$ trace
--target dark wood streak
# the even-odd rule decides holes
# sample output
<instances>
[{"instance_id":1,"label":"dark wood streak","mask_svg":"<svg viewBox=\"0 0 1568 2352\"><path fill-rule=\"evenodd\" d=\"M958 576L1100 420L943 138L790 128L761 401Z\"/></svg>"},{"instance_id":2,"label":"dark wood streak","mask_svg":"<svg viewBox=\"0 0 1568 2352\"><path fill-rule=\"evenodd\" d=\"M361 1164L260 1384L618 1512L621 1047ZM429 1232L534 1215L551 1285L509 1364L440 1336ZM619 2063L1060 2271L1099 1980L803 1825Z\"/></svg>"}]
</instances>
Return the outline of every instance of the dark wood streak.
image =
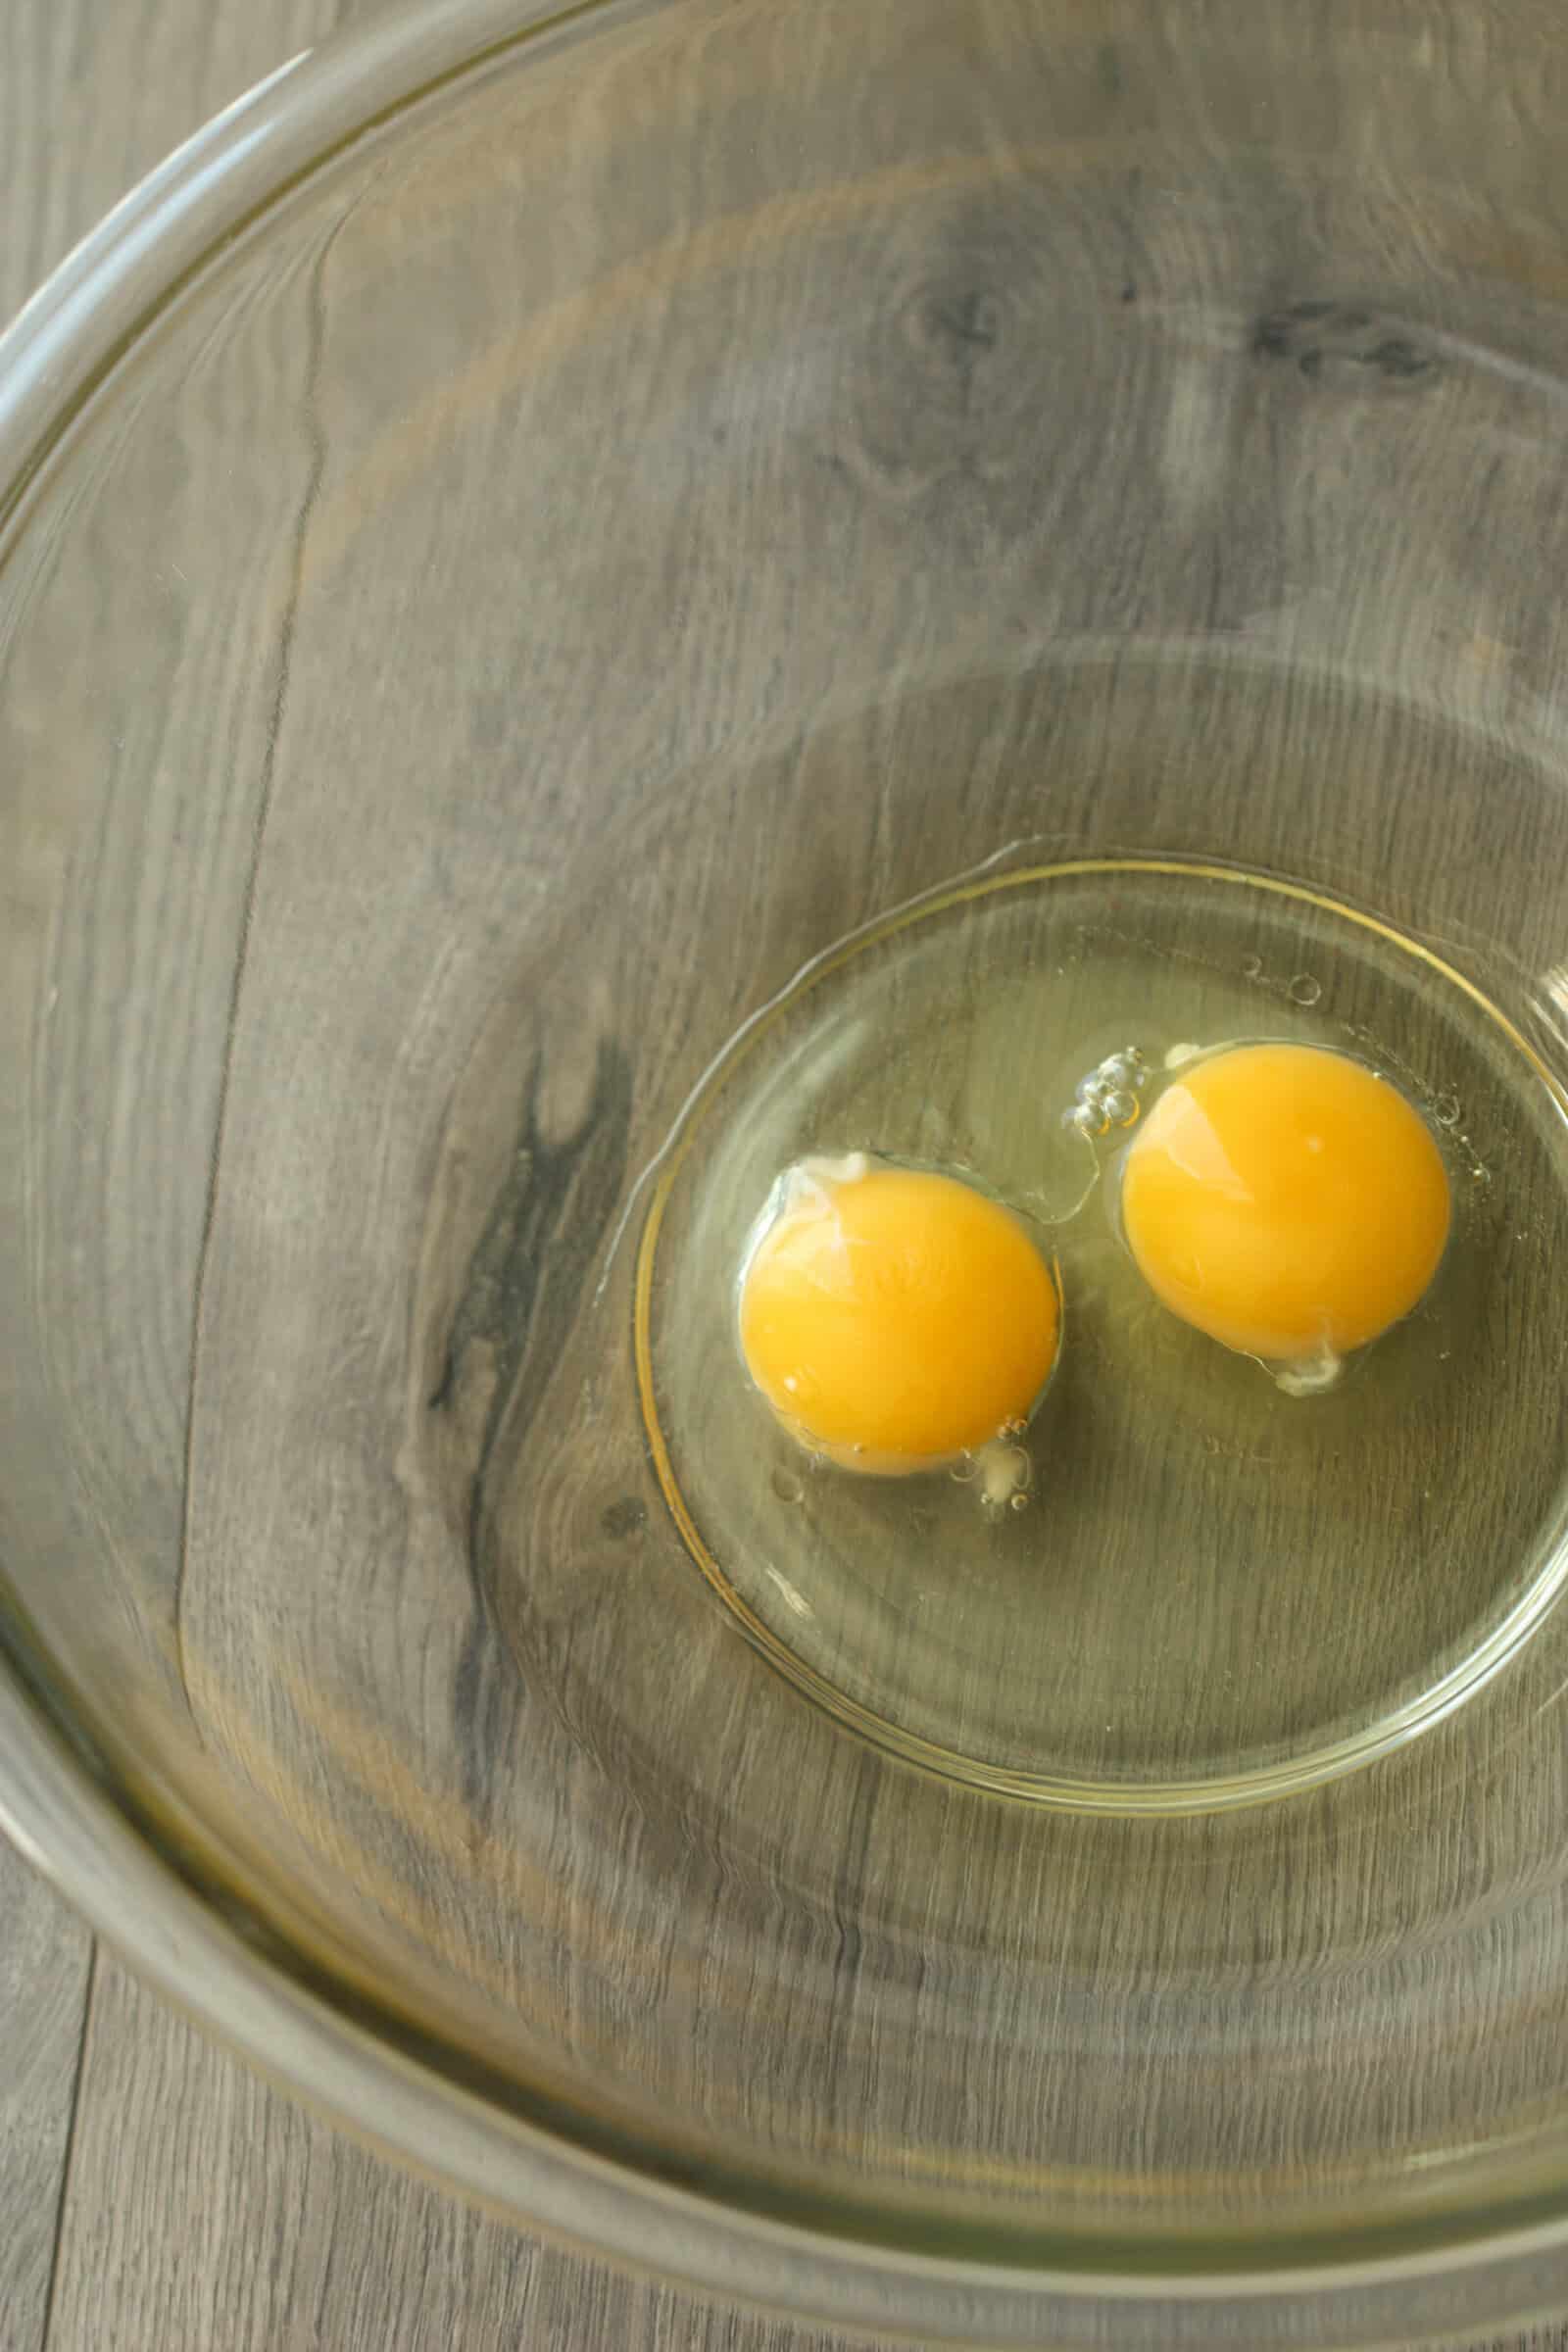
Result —
<instances>
[{"instance_id":1,"label":"dark wood streak","mask_svg":"<svg viewBox=\"0 0 1568 2352\"><path fill-rule=\"evenodd\" d=\"M598 1041L593 1085L578 1120L562 1135L547 1134L540 1118L544 1072L537 1054L524 1087L522 1123L500 1190L464 1280L445 1344L440 1380L429 1397L429 1413L467 1419L466 1495L461 1507L462 1540L472 1585L470 1621L453 1680L453 1723L466 1743L465 1797L482 1819L490 1802L493 1758L509 1744L517 1695L514 1664L501 1649L491 1592L498 1557L492 1461L498 1439L509 1422L526 1422L553 1368L554 1351L577 1311L582 1283L591 1278L625 1180L625 1148L631 1085L628 1057L613 1040Z\"/></svg>"},{"instance_id":2,"label":"dark wood streak","mask_svg":"<svg viewBox=\"0 0 1568 2352\"><path fill-rule=\"evenodd\" d=\"M1326 368L1343 367L1395 386L1436 377L1442 362L1417 334L1401 330L1396 321L1328 300L1312 299L1285 305L1261 315L1251 329L1250 349L1260 359L1294 363L1303 376L1316 379Z\"/></svg>"}]
</instances>

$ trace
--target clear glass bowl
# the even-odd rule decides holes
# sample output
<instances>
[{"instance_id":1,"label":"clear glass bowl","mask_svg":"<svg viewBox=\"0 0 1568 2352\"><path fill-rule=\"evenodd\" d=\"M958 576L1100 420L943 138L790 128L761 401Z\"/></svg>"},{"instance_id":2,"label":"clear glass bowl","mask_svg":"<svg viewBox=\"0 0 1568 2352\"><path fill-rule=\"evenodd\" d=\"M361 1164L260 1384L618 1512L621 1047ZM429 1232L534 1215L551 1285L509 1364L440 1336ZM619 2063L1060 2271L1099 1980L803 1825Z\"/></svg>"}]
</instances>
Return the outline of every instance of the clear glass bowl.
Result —
<instances>
[{"instance_id":1,"label":"clear glass bowl","mask_svg":"<svg viewBox=\"0 0 1568 2352\"><path fill-rule=\"evenodd\" d=\"M365 2132L524 2220L726 2293L937 2343L1406 2345L1568 2301L1568 1907L1561 1101L1568 1072L1568 816L1562 627L1568 219L1557 25L1524 0L1459 14L1431 0L668 2L662 6L425 6L286 70L174 158L58 273L0 348L0 1813L25 1849L147 1975L251 2055ZM759 1510L725 1525L704 1415L735 1368L667 1373L661 1349L714 1321L689 1262L704 1138L797 1139L759 1054L791 1051L851 963L898 995L943 923L971 875L1051 926L1114 864L1136 951L1210 956L1274 988L1259 1018L1353 1034L1386 984L1409 1009L1400 1059L1482 1192L1407 1426L1370 1375L1298 1433L1291 1516L1199 1381L1153 1337L1121 1430L1172 1499L1164 1549L1123 1544L1107 1582L859 1575L867 1520L795 1519L789 1575L770 1547L792 1476L756 1420ZM1058 1453L1060 1526L1087 1473Z\"/></svg>"}]
</instances>

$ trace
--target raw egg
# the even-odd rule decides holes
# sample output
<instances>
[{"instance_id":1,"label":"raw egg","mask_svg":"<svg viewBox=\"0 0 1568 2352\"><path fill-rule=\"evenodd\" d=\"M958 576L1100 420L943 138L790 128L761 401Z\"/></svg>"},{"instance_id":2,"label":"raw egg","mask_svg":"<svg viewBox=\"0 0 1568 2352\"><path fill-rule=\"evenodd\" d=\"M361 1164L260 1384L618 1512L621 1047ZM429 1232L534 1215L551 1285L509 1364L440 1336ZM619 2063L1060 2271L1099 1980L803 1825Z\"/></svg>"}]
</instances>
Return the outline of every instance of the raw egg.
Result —
<instances>
[{"instance_id":1,"label":"raw egg","mask_svg":"<svg viewBox=\"0 0 1568 2352\"><path fill-rule=\"evenodd\" d=\"M1393 1084L1353 1057L1311 1045L1256 1044L1226 1049L1193 1064L1159 1096L1123 1161L1119 1211L1125 1240L1144 1276L1165 1306L1223 1345L1274 1364L1337 1366L1337 1358L1369 1343L1414 1309L1445 1254L1451 1217L1450 1188L1438 1145L1417 1110Z\"/></svg>"},{"instance_id":2,"label":"raw egg","mask_svg":"<svg viewBox=\"0 0 1568 2352\"><path fill-rule=\"evenodd\" d=\"M855 1156L805 1161L781 1178L743 1267L739 1298L740 1341L750 1377L781 1420L807 1446L852 1469L891 1476L933 1468L979 1449L1028 1419L1050 1376L1058 1348L1060 1313L1055 1275L1019 1217L973 1187L950 1176Z\"/></svg>"}]
</instances>

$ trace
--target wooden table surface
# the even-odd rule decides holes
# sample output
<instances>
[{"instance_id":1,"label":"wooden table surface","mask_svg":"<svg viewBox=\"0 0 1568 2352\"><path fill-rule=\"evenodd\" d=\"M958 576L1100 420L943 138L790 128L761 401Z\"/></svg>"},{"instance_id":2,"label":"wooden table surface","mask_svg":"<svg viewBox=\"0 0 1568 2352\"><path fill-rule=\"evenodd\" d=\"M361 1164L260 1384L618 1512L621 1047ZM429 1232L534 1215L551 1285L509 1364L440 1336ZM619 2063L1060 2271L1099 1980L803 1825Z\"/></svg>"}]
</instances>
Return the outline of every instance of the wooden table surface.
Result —
<instances>
[{"instance_id":1,"label":"wooden table surface","mask_svg":"<svg viewBox=\"0 0 1568 2352\"><path fill-rule=\"evenodd\" d=\"M724 2352L826 2352L847 2340L710 2306L530 2241L396 2171L265 2085L138 1986L21 1860L0 1844L0 2352L278 2352L307 2347L499 2352L501 2347L722 2347ZM9 317L74 240L181 137L280 60L316 42L377 0L262 0L214 10L202 0L10 0L0 14L0 313ZM1568 2352L1568 2326L1495 2347L1497 2352Z\"/></svg>"}]
</instances>

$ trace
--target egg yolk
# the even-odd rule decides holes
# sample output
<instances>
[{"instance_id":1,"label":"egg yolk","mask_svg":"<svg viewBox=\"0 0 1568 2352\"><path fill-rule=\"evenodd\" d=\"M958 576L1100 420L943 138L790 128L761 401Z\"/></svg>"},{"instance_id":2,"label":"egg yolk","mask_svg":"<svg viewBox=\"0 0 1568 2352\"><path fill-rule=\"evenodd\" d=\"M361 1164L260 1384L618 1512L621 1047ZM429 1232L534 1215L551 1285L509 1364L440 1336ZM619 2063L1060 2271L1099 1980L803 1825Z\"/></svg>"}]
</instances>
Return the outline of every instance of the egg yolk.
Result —
<instances>
[{"instance_id":1,"label":"egg yolk","mask_svg":"<svg viewBox=\"0 0 1568 2352\"><path fill-rule=\"evenodd\" d=\"M1289 1044L1232 1048L1195 1065L1160 1095L1124 1161L1120 1205L1124 1237L1147 1281L1169 1309L1229 1348L1275 1362L1301 1362L1361 1348L1409 1312L1424 1294L1445 1251L1451 1212L1448 1181L1436 1142L1416 1110L1394 1086L1358 1061L1326 1049Z\"/></svg>"},{"instance_id":2,"label":"egg yolk","mask_svg":"<svg viewBox=\"0 0 1568 2352\"><path fill-rule=\"evenodd\" d=\"M751 1377L777 1414L804 1443L850 1468L886 1475L929 1468L984 1445L1031 1412L1051 1373L1058 1346L1059 1301L1054 1273L1017 1217L964 1183L943 1175L854 1159L806 1163L785 1177L776 1212L760 1234L743 1271L739 1311L741 1347Z\"/></svg>"}]
</instances>

